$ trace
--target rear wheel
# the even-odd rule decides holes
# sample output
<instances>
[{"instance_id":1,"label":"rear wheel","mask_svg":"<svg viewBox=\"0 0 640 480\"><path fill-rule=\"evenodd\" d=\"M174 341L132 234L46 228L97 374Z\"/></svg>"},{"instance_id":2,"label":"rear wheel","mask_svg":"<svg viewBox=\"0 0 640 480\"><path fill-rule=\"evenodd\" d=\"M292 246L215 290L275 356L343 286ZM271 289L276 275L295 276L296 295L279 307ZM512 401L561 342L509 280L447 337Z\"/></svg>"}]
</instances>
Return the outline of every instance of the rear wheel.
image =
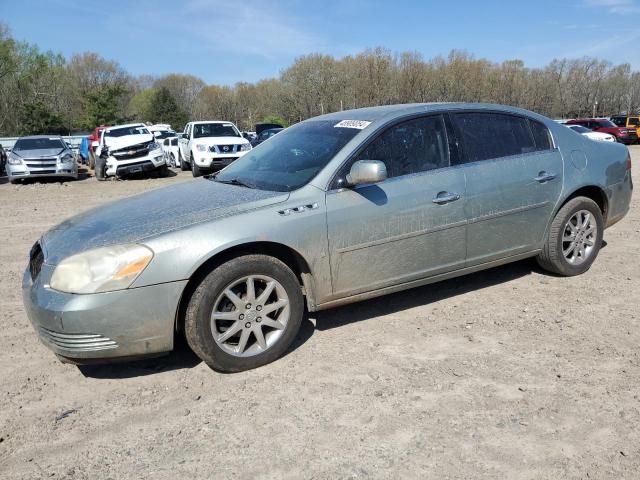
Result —
<instances>
[{"instance_id":1,"label":"rear wheel","mask_svg":"<svg viewBox=\"0 0 640 480\"><path fill-rule=\"evenodd\" d=\"M189 169L187 164L182 156L181 152L179 150L178 154L178 158L180 163L180 167L182 171L185 171Z\"/></svg>"},{"instance_id":2,"label":"rear wheel","mask_svg":"<svg viewBox=\"0 0 640 480\"><path fill-rule=\"evenodd\" d=\"M95 175L98 181L104 181L106 178L105 167L106 169L106 159L101 157L99 157L95 159Z\"/></svg>"},{"instance_id":3,"label":"rear wheel","mask_svg":"<svg viewBox=\"0 0 640 480\"><path fill-rule=\"evenodd\" d=\"M599 206L591 199L584 197L577 197L566 203L556 215L551 225L547 239L542 252L537 258L539 265L550 272L565 276L572 276L584 273L591 267L599 252L602 241L604 229L604 222L602 213Z\"/></svg>"},{"instance_id":4,"label":"rear wheel","mask_svg":"<svg viewBox=\"0 0 640 480\"><path fill-rule=\"evenodd\" d=\"M272 257L261 255L248 255L233 259L212 271L196 289L188 305L185 318L185 334L189 345L198 356L213 369L224 372L236 372L255 368L273 361L282 355L295 339L301 324L303 313L303 299L301 287L295 274L282 262Z\"/></svg>"},{"instance_id":5,"label":"rear wheel","mask_svg":"<svg viewBox=\"0 0 640 480\"><path fill-rule=\"evenodd\" d=\"M170 156L169 162L172 167L175 168L177 167L176 161L175 157L173 153L171 153Z\"/></svg>"}]
</instances>

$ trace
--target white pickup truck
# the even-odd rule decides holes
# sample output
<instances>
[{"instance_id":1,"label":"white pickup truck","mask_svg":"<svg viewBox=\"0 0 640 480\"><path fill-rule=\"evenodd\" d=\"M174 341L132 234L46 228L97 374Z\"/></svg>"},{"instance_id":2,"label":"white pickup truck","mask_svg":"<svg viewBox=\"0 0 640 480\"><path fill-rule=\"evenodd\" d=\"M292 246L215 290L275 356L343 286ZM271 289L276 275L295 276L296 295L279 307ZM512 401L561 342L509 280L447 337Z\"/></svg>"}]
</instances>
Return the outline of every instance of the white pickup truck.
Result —
<instances>
[{"instance_id":1,"label":"white pickup truck","mask_svg":"<svg viewBox=\"0 0 640 480\"><path fill-rule=\"evenodd\" d=\"M187 123L183 134L179 136L179 164L183 170L191 169L193 176L196 177L208 172L221 169L251 150L251 144L241 134L237 127L232 122L218 121L196 121Z\"/></svg>"},{"instance_id":2,"label":"white pickup truck","mask_svg":"<svg viewBox=\"0 0 640 480\"><path fill-rule=\"evenodd\" d=\"M163 152L155 137L144 124L138 123L134 124L122 125L108 127L102 131L99 144L96 150L96 177L101 180L109 176L123 176L143 172L149 172L157 170L165 171L167 168Z\"/></svg>"}]
</instances>

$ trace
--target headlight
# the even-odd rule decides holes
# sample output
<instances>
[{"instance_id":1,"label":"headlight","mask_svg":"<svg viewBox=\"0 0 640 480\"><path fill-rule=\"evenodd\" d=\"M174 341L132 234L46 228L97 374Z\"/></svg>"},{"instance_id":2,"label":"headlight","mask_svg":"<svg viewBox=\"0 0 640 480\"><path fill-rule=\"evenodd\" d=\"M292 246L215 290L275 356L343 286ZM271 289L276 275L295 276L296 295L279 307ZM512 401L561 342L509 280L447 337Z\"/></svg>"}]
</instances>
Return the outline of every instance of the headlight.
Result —
<instances>
[{"instance_id":1,"label":"headlight","mask_svg":"<svg viewBox=\"0 0 640 480\"><path fill-rule=\"evenodd\" d=\"M148 145L150 146L148 147L149 151L154 150L160 148L160 145L156 142L154 142Z\"/></svg>"},{"instance_id":2,"label":"headlight","mask_svg":"<svg viewBox=\"0 0 640 480\"><path fill-rule=\"evenodd\" d=\"M196 144L196 149L200 152L206 152L207 150L207 146L205 145L200 144Z\"/></svg>"},{"instance_id":3,"label":"headlight","mask_svg":"<svg viewBox=\"0 0 640 480\"><path fill-rule=\"evenodd\" d=\"M21 158L16 155L12 153L11 152L8 156L7 161L8 164L13 165L18 165L22 164L22 162Z\"/></svg>"},{"instance_id":4,"label":"headlight","mask_svg":"<svg viewBox=\"0 0 640 480\"><path fill-rule=\"evenodd\" d=\"M116 245L116 246L93 249L67 258L62 261L55 267L50 284L51 288L63 292L78 294L85 294L105 292L125 289L129 287L150 262L153 257L153 253L149 248L139 245Z\"/></svg>"},{"instance_id":5,"label":"headlight","mask_svg":"<svg viewBox=\"0 0 640 480\"><path fill-rule=\"evenodd\" d=\"M60 159L62 163L68 163L73 161L73 155L69 154L66 154Z\"/></svg>"},{"instance_id":6,"label":"headlight","mask_svg":"<svg viewBox=\"0 0 640 480\"><path fill-rule=\"evenodd\" d=\"M248 143L246 144L241 145L240 150L241 151L248 151L252 149L251 145Z\"/></svg>"}]
</instances>

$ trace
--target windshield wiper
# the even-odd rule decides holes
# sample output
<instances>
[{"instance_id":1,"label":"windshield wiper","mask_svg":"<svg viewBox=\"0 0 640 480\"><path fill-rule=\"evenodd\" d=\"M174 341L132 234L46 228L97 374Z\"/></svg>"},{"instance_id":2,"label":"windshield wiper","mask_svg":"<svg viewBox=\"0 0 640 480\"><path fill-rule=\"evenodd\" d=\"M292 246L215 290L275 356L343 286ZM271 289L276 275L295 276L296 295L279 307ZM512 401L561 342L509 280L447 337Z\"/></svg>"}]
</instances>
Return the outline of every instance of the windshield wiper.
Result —
<instances>
[{"instance_id":1,"label":"windshield wiper","mask_svg":"<svg viewBox=\"0 0 640 480\"><path fill-rule=\"evenodd\" d=\"M241 186L252 189L255 189L256 187L255 185L249 184L237 178L234 178L222 180L217 178L217 175L216 175L212 177L214 181L221 183Z\"/></svg>"}]
</instances>

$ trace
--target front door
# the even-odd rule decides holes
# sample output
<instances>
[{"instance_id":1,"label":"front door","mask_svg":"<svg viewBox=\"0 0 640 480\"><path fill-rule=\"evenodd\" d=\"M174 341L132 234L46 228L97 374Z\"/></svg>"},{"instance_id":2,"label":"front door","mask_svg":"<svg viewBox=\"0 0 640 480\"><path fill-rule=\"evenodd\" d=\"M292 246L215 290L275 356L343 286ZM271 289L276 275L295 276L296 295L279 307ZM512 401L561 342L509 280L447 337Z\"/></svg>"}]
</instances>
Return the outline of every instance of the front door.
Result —
<instances>
[{"instance_id":1,"label":"front door","mask_svg":"<svg viewBox=\"0 0 640 480\"><path fill-rule=\"evenodd\" d=\"M435 115L405 121L389 128L372 141L354 160L381 160L386 164L389 178L381 183L350 188L337 188L327 192L327 221L333 291L335 297L342 297L399 284L460 268L464 265L466 245L464 203L466 189L464 169L450 168L450 144L442 115ZM337 187L351 165L347 165L337 180Z\"/></svg>"}]
</instances>

